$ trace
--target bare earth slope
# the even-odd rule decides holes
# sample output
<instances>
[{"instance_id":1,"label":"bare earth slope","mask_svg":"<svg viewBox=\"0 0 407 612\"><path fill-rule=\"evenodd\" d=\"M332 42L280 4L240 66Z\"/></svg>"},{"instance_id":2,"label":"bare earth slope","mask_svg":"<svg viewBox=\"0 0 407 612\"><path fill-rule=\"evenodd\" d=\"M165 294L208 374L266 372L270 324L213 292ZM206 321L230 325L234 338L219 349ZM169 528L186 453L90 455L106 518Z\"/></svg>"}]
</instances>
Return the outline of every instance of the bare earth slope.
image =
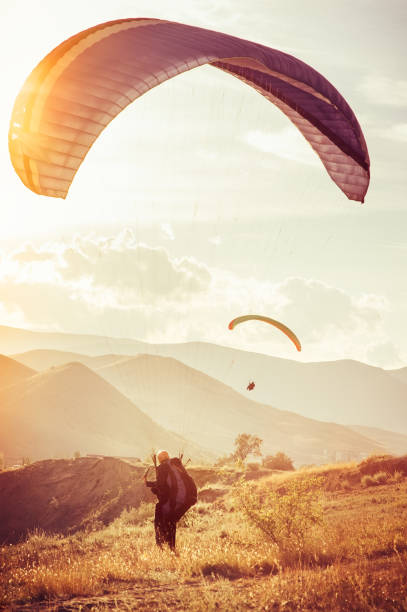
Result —
<instances>
[{"instance_id":1,"label":"bare earth slope","mask_svg":"<svg viewBox=\"0 0 407 612\"><path fill-rule=\"evenodd\" d=\"M6 456L28 456L32 459L71 456L76 452L109 455L147 457L153 448L165 447L175 455L182 448L192 456L198 458L204 455L204 451L162 428L106 381L82 364L71 363L32 376L17 384L0 390L0 447Z\"/></svg>"},{"instance_id":2,"label":"bare earth slope","mask_svg":"<svg viewBox=\"0 0 407 612\"><path fill-rule=\"evenodd\" d=\"M362 425L407 433L407 383L392 372L351 360L342 360L319 363L303 363L206 343L190 343L159 345L151 345L133 340L62 334L50 334L0 327L0 351L11 354L41 348L65 350L90 355L99 355L110 353L129 356L142 353L171 356L244 393L248 378L254 378L257 385L251 395L252 399L309 417L325 421L331 421L343 424ZM33 367L34 362L24 362Z\"/></svg>"},{"instance_id":3,"label":"bare earth slope","mask_svg":"<svg viewBox=\"0 0 407 612\"><path fill-rule=\"evenodd\" d=\"M68 460L48 460L38 462L24 468L0 473L0 543L10 543L15 542L28 532L38 528L50 532L68 533L81 527L92 526L97 520L107 524L127 506L138 506L142 500L153 500L153 496L147 489L142 481L143 468L139 468L114 458L81 458Z\"/></svg>"},{"instance_id":4,"label":"bare earth slope","mask_svg":"<svg viewBox=\"0 0 407 612\"><path fill-rule=\"evenodd\" d=\"M18 382L35 374L35 370L31 368L24 365L20 362L0 354L0 388L6 387L14 384Z\"/></svg>"}]
</instances>

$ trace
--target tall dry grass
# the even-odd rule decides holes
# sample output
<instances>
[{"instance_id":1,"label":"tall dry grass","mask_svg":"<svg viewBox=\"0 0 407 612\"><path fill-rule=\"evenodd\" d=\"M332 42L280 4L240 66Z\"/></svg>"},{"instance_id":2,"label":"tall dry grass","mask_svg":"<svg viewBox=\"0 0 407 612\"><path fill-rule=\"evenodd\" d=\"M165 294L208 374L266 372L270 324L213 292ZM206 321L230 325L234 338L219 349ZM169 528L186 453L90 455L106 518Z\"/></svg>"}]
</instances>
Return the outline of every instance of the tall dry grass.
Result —
<instances>
[{"instance_id":1,"label":"tall dry grass","mask_svg":"<svg viewBox=\"0 0 407 612\"><path fill-rule=\"evenodd\" d=\"M397 610L407 609L407 505L407 483L404 479L375 487L325 493L323 504L324 523L313 525L300 557L266 536L244 517L237 502L224 482L210 486L207 501L198 503L180 524L177 535L177 554L155 548L152 522L153 504L143 504L137 509L126 511L108 527L65 537L34 532L26 542L0 548L0 605L7 606L30 602L78 597L100 596L104 593L137 588L148 594L154 585L161 610L167 609L167 599L178 603L178 609L201 611L213 609L252 609ZM279 476L273 481L276 488L284 487L284 479ZM268 491L272 483L266 479L258 485ZM286 484L295 477L291 474L286 476Z\"/></svg>"}]
</instances>

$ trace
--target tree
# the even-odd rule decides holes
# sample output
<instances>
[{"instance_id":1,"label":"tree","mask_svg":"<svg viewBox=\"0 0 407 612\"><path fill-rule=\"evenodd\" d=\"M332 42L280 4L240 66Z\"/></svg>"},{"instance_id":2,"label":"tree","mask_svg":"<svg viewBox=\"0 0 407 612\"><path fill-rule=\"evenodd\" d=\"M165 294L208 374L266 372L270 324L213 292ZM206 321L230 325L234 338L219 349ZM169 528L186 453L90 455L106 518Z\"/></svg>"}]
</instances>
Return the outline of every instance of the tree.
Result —
<instances>
[{"instance_id":1,"label":"tree","mask_svg":"<svg viewBox=\"0 0 407 612\"><path fill-rule=\"evenodd\" d=\"M3 452L0 452L0 471L4 469L5 465L5 461L4 454Z\"/></svg>"},{"instance_id":2,"label":"tree","mask_svg":"<svg viewBox=\"0 0 407 612\"><path fill-rule=\"evenodd\" d=\"M77 459L81 457L81 455L80 451L75 451L73 456L76 460Z\"/></svg>"},{"instance_id":3,"label":"tree","mask_svg":"<svg viewBox=\"0 0 407 612\"><path fill-rule=\"evenodd\" d=\"M277 452L276 455L269 455L264 458L262 463L264 467L271 469L286 470L293 470L295 469L292 461L285 453L281 452Z\"/></svg>"},{"instance_id":4,"label":"tree","mask_svg":"<svg viewBox=\"0 0 407 612\"><path fill-rule=\"evenodd\" d=\"M260 447L263 441L257 436L250 434L243 433L238 435L235 440L235 452L233 453L233 457L235 460L244 462L249 454L252 454L256 456L261 456L261 452Z\"/></svg>"}]
</instances>

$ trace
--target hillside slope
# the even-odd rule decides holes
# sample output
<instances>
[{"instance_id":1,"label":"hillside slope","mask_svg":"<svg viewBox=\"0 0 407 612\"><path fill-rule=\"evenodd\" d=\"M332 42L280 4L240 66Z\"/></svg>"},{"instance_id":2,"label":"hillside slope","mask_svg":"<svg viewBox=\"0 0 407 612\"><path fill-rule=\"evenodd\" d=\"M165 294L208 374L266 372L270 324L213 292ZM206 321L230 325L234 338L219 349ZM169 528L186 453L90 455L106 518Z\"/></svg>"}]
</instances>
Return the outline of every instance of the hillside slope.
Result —
<instances>
[{"instance_id":1,"label":"hillside slope","mask_svg":"<svg viewBox=\"0 0 407 612\"><path fill-rule=\"evenodd\" d=\"M0 354L0 388L7 387L23 380L35 374L35 369L30 368L18 361Z\"/></svg>"},{"instance_id":2,"label":"hillside slope","mask_svg":"<svg viewBox=\"0 0 407 612\"><path fill-rule=\"evenodd\" d=\"M203 458L205 452L158 425L127 398L90 369L80 363L70 363L35 375L10 387L0 390L0 447L6 456L28 456L32 459L71 456L75 451L94 454L147 457L153 448L165 447L174 454L183 449L195 458Z\"/></svg>"},{"instance_id":3,"label":"hillside slope","mask_svg":"<svg viewBox=\"0 0 407 612\"><path fill-rule=\"evenodd\" d=\"M350 426L351 429L373 440L387 449L391 454L398 455L403 455L407 454L407 435L381 429L361 426Z\"/></svg>"},{"instance_id":4,"label":"hillside slope","mask_svg":"<svg viewBox=\"0 0 407 612\"><path fill-rule=\"evenodd\" d=\"M359 457L374 452L383 452L383 446L345 427L332 423L326 423L306 418L292 412L284 411L253 401L220 382L172 358L147 355L140 355L129 359L120 357L108 366L97 369L98 373L133 401L156 421L166 428L174 431L219 454L231 453L234 441L238 434L243 432L257 434L264 440L263 448L265 453L274 453L281 449L298 463L319 463L329 459Z\"/></svg>"}]
</instances>

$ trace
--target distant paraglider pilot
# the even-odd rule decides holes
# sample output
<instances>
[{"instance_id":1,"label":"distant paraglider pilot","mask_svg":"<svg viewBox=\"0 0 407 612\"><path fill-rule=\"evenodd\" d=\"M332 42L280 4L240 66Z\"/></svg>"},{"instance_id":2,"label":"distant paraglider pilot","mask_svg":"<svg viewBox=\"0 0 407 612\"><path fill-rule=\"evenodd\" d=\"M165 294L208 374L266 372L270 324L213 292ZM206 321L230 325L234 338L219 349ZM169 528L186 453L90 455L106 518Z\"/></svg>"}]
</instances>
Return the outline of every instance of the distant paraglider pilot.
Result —
<instances>
[{"instance_id":1,"label":"distant paraglider pilot","mask_svg":"<svg viewBox=\"0 0 407 612\"><path fill-rule=\"evenodd\" d=\"M175 550L176 528L177 522L185 513L197 500L197 491L195 483L183 465L181 459L177 458L170 458L167 451L162 450L157 453L157 457L159 465L156 468L156 481L147 481L147 473L144 477L145 483L158 498L158 502L155 508L155 517L154 521L156 542L159 547L162 547L164 543L168 544L171 550Z\"/></svg>"},{"instance_id":2,"label":"distant paraglider pilot","mask_svg":"<svg viewBox=\"0 0 407 612\"><path fill-rule=\"evenodd\" d=\"M247 390L250 391L254 389L255 388L255 384L254 381L250 381L247 387Z\"/></svg>"}]
</instances>

